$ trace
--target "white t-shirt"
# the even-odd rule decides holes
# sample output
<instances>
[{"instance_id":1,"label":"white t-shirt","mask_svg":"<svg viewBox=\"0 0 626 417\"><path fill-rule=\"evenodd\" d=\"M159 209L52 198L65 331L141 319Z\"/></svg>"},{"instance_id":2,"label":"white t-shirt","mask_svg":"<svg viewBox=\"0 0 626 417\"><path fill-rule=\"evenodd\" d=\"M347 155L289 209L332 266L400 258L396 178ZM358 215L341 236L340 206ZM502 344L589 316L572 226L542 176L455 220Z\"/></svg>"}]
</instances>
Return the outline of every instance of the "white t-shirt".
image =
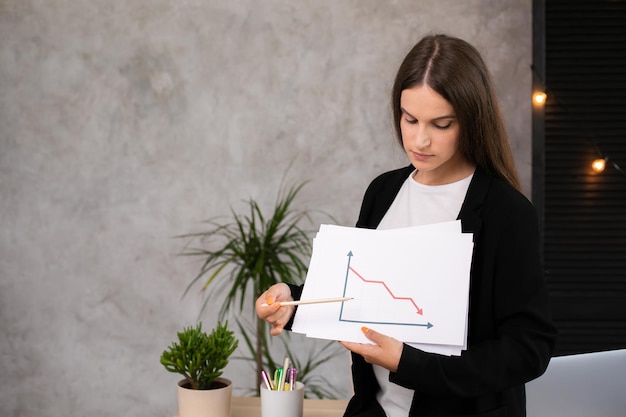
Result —
<instances>
[{"instance_id":1,"label":"white t-shirt","mask_svg":"<svg viewBox=\"0 0 626 417\"><path fill-rule=\"evenodd\" d=\"M414 171L405 181L393 202L377 228L377 230L416 226L456 220L459 213L473 175L456 182L444 185L431 186L418 183L413 179ZM373 365L374 372L381 389L377 394L377 400L384 410L388 417L406 417L413 399L414 391L389 382L389 371L377 365Z\"/></svg>"}]
</instances>

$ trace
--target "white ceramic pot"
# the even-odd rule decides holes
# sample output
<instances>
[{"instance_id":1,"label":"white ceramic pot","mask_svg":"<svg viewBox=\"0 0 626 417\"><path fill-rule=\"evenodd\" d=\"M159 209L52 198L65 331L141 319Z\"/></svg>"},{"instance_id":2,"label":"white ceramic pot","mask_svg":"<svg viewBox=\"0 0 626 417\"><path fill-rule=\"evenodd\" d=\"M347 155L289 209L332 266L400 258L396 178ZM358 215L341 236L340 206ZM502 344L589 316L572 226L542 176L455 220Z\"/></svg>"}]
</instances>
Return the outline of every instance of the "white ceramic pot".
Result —
<instances>
[{"instance_id":1,"label":"white ceramic pot","mask_svg":"<svg viewBox=\"0 0 626 417\"><path fill-rule=\"evenodd\" d=\"M179 381L177 389L178 393L178 406L179 408L178 417L230 417L232 390L232 382L225 378L218 378L214 381L223 387L207 390L196 390L184 387L188 380Z\"/></svg>"}]
</instances>

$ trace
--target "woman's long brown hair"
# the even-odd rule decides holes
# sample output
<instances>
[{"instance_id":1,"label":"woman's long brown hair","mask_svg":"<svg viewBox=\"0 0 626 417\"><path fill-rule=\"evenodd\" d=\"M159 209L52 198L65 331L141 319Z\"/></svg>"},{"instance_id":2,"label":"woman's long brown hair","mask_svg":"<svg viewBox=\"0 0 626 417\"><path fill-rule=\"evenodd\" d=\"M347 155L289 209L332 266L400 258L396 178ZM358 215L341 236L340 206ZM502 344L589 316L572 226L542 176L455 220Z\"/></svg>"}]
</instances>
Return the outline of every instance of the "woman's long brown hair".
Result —
<instances>
[{"instance_id":1,"label":"woman's long brown hair","mask_svg":"<svg viewBox=\"0 0 626 417\"><path fill-rule=\"evenodd\" d=\"M504 180L518 190L522 190L499 106L487 68L478 51L466 41L445 35L440 34L425 37L416 44L404 59L397 73L392 92L392 106L396 135L402 145L402 140L400 128L401 113L400 102L402 91L408 88L426 84L449 102L455 110L460 129L460 148L468 160L481 167L491 174Z\"/></svg>"}]
</instances>

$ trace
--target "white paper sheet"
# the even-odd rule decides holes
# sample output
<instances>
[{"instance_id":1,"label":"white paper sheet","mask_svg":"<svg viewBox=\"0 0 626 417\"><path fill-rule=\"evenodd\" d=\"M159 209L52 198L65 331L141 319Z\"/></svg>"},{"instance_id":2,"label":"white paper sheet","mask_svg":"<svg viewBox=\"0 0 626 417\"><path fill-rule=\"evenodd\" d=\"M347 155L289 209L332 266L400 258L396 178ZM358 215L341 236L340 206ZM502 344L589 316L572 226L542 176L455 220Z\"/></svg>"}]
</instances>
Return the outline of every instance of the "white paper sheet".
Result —
<instances>
[{"instance_id":1,"label":"white paper sheet","mask_svg":"<svg viewBox=\"0 0 626 417\"><path fill-rule=\"evenodd\" d=\"M299 305L292 330L314 338L370 343L362 334L361 327L366 326L424 350L444 354L459 354L466 345L466 337L470 266L473 247L472 234L461 234L460 221L418 227L384 230L375 230L323 225L314 240L311 260L301 300L347 296L355 299L346 302L308 305Z\"/></svg>"}]
</instances>

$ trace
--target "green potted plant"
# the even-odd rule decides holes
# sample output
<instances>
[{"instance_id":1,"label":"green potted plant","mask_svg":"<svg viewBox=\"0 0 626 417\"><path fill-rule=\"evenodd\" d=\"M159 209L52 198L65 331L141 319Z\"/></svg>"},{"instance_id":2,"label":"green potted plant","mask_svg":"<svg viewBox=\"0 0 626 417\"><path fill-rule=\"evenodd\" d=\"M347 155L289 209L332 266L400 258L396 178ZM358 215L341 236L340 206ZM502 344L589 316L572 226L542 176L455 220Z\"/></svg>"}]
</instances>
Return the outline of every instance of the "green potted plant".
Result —
<instances>
[{"instance_id":1,"label":"green potted plant","mask_svg":"<svg viewBox=\"0 0 626 417\"><path fill-rule=\"evenodd\" d=\"M216 417L230 417L230 405L232 394L232 381L221 377L223 370L227 365L230 357L238 345L238 340L232 331L228 329L228 322L222 323L218 322L217 326L208 334L202 330L202 322L195 327L188 327L177 333L178 340L174 342L162 353L160 361L167 371L179 374L185 378L178 383L178 395L179 417L195 417L204 416L208 413Z\"/></svg>"},{"instance_id":2,"label":"green potted plant","mask_svg":"<svg viewBox=\"0 0 626 417\"><path fill-rule=\"evenodd\" d=\"M238 307L240 314L246 305L253 308L256 297L272 285L281 282L301 284L305 277L312 248L312 232L300 227L303 221L313 224L309 211L293 209L293 201L306 183L300 183L285 190L281 186L275 203L269 215L265 214L258 203L252 199L248 200L247 214L240 214L231 209L232 216L228 218L214 218L205 222L208 226L206 231L178 236L191 241L182 254L202 258L202 263L199 272L187 287L185 294L200 281L202 290L207 292L201 312L213 297L221 300L220 319L234 307ZM257 394L260 381L261 369L271 369L278 363L282 363L283 354L277 362L271 359L269 328L264 321L258 320L254 312L250 322L241 318L237 320L250 353L250 358L255 364ZM313 378L308 381L304 368L299 375L309 393L319 397L323 391L322 387L315 388L316 381L327 385L326 379ZM318 352L324 359L342 353L340 349L328 347L324 352ZM318 363L314 357L303 363L311 364ZM207 288L215 291L208 293ZM313 369L306 365L306 370Z\"/></svg>"}]
</instances>

